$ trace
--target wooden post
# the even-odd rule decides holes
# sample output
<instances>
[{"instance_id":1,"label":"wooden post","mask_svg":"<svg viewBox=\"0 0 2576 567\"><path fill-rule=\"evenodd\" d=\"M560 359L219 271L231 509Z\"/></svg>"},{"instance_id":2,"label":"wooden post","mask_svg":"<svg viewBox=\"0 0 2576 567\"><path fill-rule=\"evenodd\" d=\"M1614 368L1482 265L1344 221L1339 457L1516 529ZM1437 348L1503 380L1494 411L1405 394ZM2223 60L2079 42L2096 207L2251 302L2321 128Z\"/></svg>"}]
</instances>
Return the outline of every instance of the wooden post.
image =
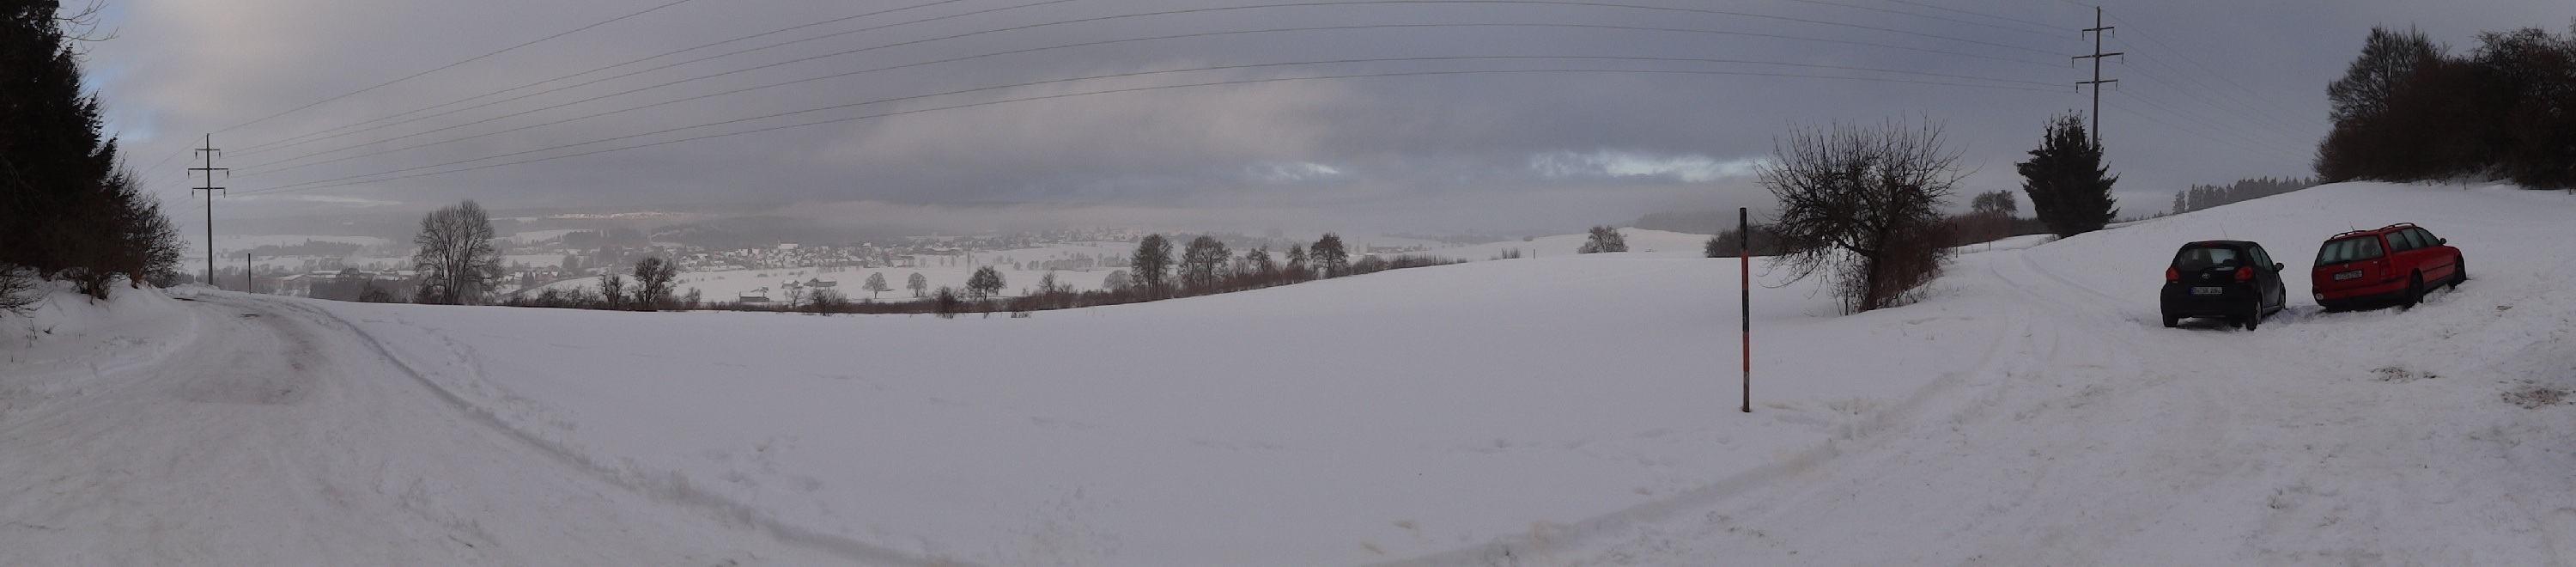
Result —
<instances>
[{"instance_id":1,"label":"wooden post","mask_svg":"<svg viewBox=\"0 0 2576 567\"><path fill-rule=\"evenodd\" d=\"M1742 381L1743 394L1741 412L1750 414L1750 381L1752 364L1750 346L1750 304L1749 243L1751 236L1749 229L1749 208L1739 207L1739 259L1741 291L1742 337L1743 372Z\"/></svg>"}]
</instances>

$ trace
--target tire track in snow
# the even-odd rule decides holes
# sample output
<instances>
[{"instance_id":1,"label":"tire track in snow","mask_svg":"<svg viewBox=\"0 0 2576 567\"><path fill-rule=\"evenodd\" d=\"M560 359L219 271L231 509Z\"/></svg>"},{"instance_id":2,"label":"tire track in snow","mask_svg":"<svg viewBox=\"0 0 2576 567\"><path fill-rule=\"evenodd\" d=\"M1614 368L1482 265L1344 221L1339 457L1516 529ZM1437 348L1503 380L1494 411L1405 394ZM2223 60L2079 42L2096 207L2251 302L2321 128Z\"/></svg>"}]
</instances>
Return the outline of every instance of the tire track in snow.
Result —
<instances>
[{"instance_id":1,"label":"tire track in snow","mask_svg":"<svg viewBox=\"0 0 2576 567\"><path fill-rule=\"evenodd\" d=\"M343 330L372 349L374 358L404 373L452 408L581 472L612 485L642 494L657 501L684 506L733 523L756 528L783 542L826 552L843 558L876 564L973 567L957 560L919 556L784 522L746 503L730 500L712 491L692 485L683 475L648 471L629 461L618 467L556 440L513 426L490 409L472 403L411 365L375 336L326 309L280 299L236 297L244 304L255 304L272 313L293 312L314 323Z\"/></svg>"},{"instance_id":2,"label":"tire track in snow","mask_svg":"<svg viewBox=\"0 0 2576 567\"><path fill-rule=\"evenodd\" d=\"M1785 481L1833 462L1846 454L1863 451L1885 432L1917 423L1928 402L1974 383L1980 386L2009 375L2011 370L1996 367L2000 354L2017 344L2011 337L2030 337L2032 318L2023 307L2007 304L2002 329L1971 370L1946 372L1864 420L1864 425L1820 445L1724 477L1712 483L1663 499L1647 502L1565 524L1536 523L1529 533L1500 538L1484 543L1397 560L1368 564L1374 567L1424 567L1458 565L1518 565L1523 560L1550 558L1550 549L1575 546L1648 524L1676 519L1688 513L1704 511L1730 499ZM1986 404L1971 401L1970 408L1957 410L1944 423Z\"/></svg>"}]
</instances>

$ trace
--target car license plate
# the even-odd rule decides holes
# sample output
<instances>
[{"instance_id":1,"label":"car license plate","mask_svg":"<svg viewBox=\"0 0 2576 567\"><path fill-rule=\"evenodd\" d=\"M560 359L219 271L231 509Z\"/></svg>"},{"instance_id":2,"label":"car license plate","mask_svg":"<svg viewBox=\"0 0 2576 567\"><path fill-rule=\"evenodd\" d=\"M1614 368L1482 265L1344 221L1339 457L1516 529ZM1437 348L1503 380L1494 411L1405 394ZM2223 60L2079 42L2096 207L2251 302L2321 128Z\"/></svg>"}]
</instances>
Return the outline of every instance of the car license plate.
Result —
<instances>
[{"instance_id":1,"label":"car license plate","mask_svg":"<svg viewBox=\"0 0 2576 567\"><path fill-rule=\"evenodd\" d=\"M2192 293L2196 295L2219 295L2223 294L2223 288L2215 286L2197 286L2192 288Z\"/></svg>"},{"instance_id":2,"label":"car license plate","mask_svg":"<svg viewBox=\"0 0 2576 567\"><path fill-rule=\"evenodd\" d=\"M2333 276L2333 280L2340 281L2360 278L2363 272L2358 270L2354 270L2337 273Z\"/></svg>"}]
</instances>

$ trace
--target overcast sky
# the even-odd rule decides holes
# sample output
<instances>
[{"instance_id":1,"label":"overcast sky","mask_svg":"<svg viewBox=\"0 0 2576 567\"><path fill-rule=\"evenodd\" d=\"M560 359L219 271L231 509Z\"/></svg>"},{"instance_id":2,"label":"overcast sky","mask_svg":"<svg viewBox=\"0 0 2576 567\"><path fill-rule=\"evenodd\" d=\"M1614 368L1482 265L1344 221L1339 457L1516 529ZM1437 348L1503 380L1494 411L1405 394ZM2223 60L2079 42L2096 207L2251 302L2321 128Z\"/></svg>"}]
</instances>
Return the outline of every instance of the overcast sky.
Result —
<instances>
[{"instance_id":1,"label":"overcast sky","mask_svg":"<svg viewBox=\"0 0 2576 567\"><path fill-rule=\"evenodd\" d=\"M2074 85L2092 71L2068 58L2093 48L2076 30L2092 23L2093 8L2064 0L1608 0L1577 2L1288 2L1277 0L439 0L109 0L111 40L88 44L87 68L136 169L190 218L186 150L212 131L233 196L217 203L218 217L293 211L424 207L471 197L493 207L627 207L711 203L881 203L788 208L826 214L902 215L912 205L1035 202L1023 213L1078 223L1256 230L1533 230L1627 221L1646 213L1768 205L1749 174L1783 131L1833 122L1937 121L1972 174L1960 194L2018 187L2013 170L2052 115L2091 107ZM2325 125L2324 85L2342 73L2371 25L2415 26L2463 51L2479 31L2536 26L2564 33L2576 18L2576 3L2559 0L2442 2L2184 0L2111 3L2104 77L2121 81L2102 96L2102 132L2125 214L2159 211L2185 185L2303 174ZM503 52L497 51L641 11L635 16Z\"/></svg>"}]
</instances>

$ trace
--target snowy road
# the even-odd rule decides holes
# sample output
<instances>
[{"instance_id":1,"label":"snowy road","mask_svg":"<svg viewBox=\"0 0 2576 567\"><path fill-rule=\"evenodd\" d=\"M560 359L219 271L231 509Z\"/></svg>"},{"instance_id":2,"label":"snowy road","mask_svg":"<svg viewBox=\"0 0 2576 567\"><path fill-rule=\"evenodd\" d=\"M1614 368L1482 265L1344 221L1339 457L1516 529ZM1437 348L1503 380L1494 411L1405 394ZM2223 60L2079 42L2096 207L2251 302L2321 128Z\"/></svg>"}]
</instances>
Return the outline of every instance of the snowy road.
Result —
<instances>
[{"instance_id":1,"label":"snowy road","mask_svg":"<svg viewBox=\"0 0 2576 567\"><path fill-rule=\"evenodd\" d=\"M784 546L753 528L661 501L604 480L465 411L388 361L347 325L292 304L210 293L188 303L164 324L193 328L170 352L76 381L77 387L41 396L20 390L0 425L0 478L10 479L0 497L0 544L10 563L36 565L228 564L232 565L489 564L713 565L776 562L848 562L851 558Z\"/></svg>"}]
</instances>

